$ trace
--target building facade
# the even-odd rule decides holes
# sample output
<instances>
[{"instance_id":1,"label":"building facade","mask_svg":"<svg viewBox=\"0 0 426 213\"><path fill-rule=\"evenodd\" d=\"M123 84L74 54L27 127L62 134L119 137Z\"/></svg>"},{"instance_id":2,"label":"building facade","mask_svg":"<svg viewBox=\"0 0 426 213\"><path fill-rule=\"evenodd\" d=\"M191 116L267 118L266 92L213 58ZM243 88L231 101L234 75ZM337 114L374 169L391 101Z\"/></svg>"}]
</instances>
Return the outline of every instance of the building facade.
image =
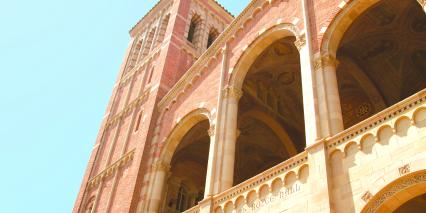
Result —
<instances>
[{"instance_id":1,"label":"building facade","mask_svg":"<svg viewBox=\"0 0 426 213\"><path fill-rule=\"evenodd\" d=\"M131 39L86 170L74 208L73 213L114 212L201 212L423 212L426 206L426 0L252 0L238 17L234 17L214 0L161 0L130 31Z\"/></svg>"}]
</instances>

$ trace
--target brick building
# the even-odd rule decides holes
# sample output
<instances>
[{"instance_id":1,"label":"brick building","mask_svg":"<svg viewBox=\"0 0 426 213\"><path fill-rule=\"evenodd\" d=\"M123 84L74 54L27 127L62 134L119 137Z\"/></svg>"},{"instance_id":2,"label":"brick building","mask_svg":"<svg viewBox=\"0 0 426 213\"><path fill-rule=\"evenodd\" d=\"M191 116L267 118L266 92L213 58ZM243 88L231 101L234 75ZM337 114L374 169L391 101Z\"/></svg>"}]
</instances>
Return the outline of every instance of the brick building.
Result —
<instances>
[{"instance_id":1,"label":"brick building","mask_svg":"<svg viewBox=\"0 0 426 213\"><path fill-rule=\"evenodd\" d=\"M131 40L100 129L73 211L74 213L105 212L347 212L419 212L426 207L426 0L252 0L238 17L234 17L214 0L160 0L130 31Z\"/></svg>"}]
</instances>

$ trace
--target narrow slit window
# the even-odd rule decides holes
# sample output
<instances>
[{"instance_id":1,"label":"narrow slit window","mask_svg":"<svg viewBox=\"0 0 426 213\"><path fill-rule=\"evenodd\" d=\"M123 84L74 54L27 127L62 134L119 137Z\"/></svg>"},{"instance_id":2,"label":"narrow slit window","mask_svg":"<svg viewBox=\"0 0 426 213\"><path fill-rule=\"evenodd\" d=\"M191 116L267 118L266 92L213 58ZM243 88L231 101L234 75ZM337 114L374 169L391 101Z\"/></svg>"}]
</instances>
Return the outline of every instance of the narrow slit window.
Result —
<instances>
[{"instance_id":1,"label":"narrow slit window","mask_svg":"<svg viewBox=\"0 0 426 213\"><path fill-rule=\"evenodd\" d=\"M208 49L211 46L218 36L219 34L217 30L213 28L214 29L211 29L208 36L207 47Z\"/></svg>"},{"instance_id":2,"label":"narrow slit window","mask_svg":"<svg viewBox=\"0 0 426 213\"><path fill-rule=\"evenodd\" d=\"M142 114L144 113L140 112L137 118L135 129L135 133L136 132L139 130L142 117Z\"/></svg>"}]
</instances>

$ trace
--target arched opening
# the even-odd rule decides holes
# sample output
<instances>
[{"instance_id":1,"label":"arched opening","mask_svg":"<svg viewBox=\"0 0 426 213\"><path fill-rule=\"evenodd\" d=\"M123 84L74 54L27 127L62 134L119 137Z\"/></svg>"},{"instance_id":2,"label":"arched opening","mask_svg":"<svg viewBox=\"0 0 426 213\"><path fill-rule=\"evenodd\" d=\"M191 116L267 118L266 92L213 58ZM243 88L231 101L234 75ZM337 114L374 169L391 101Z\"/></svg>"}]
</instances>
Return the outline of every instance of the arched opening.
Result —
<instances>
[{"instance_id":1,"label":"arched opening","mask_svg":"<svg viewBox=\"0 0 426 213\"><path fill-rule=\"evenodd\" d=\"M337 75L344 127L347 128L385 109L426 88L426 15L416 0L388 0L379 2L367 9L356 18L343 35L338 46L336 57L339 62L337 69Z\"/></svg>"},{"instance_id":2,"label":"arched opening","mask_svg":"<svg viewBox=\"0 0 426 213\"><path fill-rule=\"evenodd\" d=\"M242 84L243 95L239 101L238 114L238 123L239 135L237 139L234 173L234 185L242 182L290 158L303 150L305 146L305 137L302 90L299 52L294 43L296 39L294 36L285 36L274 37L274 41L265 46L254 59L250 66ZM258 44L254 44L256 50ZM240 63L247 63L243 61Z\"/></svg>"},{"instance_id":3,"label":"arched opening","mask_svg":"<svg viewBox=\"0 0 426 213\"><path fill-rule=\"evenodd\" d=\"M403 176L395 180L388 184L382 189L375 194L366 204L361 211L362 213L371 212L376 212L380 213L395 212L399 213L412 212L423 212L426 207L426 170L420 170Z\"/></svg>"},{"instance_id":4,"label":"arched opening","mask_svg":"<svg viewBox=\"0 0 426 213\"><path fill-rule=\"evenodd\" d=\"M169 14L165 17L164 17L161 23L159 34L158 42L160 45L163 41L165 37L165 35L169 21L170 17L170 14Z\"/></svg>"},{"instance_id":5,"label":"arched opening","mask_svg":"<svg viewBox=\"0 0 426 213\"><path fill-rule=\"evenodd\" d=\"M213 43L215 41L219 34L218 30L214 28L212 28L209 32L207 44L207 48L209 48Z\"/></svg>"},{"instance_id":6,"label":"arched opening","mask_svg":"<svg viewBox=\"0 0 426 213\"><path fill-rule=\"evenodd\" d=\"M210 138L208 134L209 122L207 119L198 122L182 137L172 156L170 164L170 170L169 177L167 181L166 195L164 212L182 212L196 205L203 199L204 193L209 150Z\"/></svg>"},{"instance_id":7,"label":"arched opening","mask_svg":"<svg viewBox=\"0 0 426 213\"><path fill-rule=\"evenodd\" d=\"M187 40L192 43L195 44L196 44L197 40L197 37L201 22L201 17L198 15L194 15L191 20L190 23L188 31Z\"/></svg>"},{"instance_id":8,"label":"arched opening","mask_svg":"<svg viewBox=\"0 0 426 213\"><path fill-rule=\"evenodd\" d=\"M147 56L149 53L151 49L151 47L153 43L154 38L156 30L156 28L152 28L149 32L146 37L146 42L144 47L143 48L142 54L141 57L140 55L141 59Z\"/></svg>"},{"instance_id":9,"label":"arched opening","mask_svg":"<svg viewBox=\"0 0 426 213\"><path fill-rule=\"evenodd\" d=\"M138 61L139 56L143 43L143 39L139 38L134 42L131 52L130 57L129 55L127 70L125 71L129 71L134 68Z\"/></svg>"},{"instance_id":10,"label":"arched opening","mask_svg":"<svg viewBox=\"0 0 426 213\"><path fill-rule=\"evenodd\" d=\"M393 212L395 213L407 213L418 212L422 212L426 210L426 193L423 194L418 196L408 201L403 204L398 208Z\"/></svg>"}]
</instances>

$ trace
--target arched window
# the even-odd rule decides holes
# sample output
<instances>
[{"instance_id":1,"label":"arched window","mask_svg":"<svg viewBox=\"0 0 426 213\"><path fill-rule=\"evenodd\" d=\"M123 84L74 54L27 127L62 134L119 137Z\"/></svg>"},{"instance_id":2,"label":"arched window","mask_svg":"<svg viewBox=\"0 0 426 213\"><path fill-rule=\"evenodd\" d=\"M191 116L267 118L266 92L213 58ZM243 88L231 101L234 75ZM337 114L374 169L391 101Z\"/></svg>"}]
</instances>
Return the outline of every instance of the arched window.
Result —
<instances>
[{"instance_id":1,"label":"arched window","mask_svg":"<svg viewBox=\"0 0 426 213\"><path fill-rule=\"evenodd\" d=\"M179 212L182 212L186 210L188 206L188 192L187 188L183 185L181 185L179 189L178 194L176 208Z\"/></svg>"},{"instance_id":2,"label":"arched window","mask_svg":"<svg viewBox=\"0 0 426 213\"><path fill-rule=\"evenodd\" d=\"M201 19L199 15L194 15L190 22L189 29L188 33L187 40L192 43L195 44L196 40L197 32L199 30L199 26L201 22Z\"/></svg>"},{"instance_id":3,"label":"arched window","mask_svg":"<svg viewBox=\"0 0 426 213\"><path fill-rule=\"evenodd\" d=\"M207 48L209 48L216 39L218 37L219 33L217 29L213 28L212 28L209 33L208 38L207 44Z\"/></svg>"},{"instance_id":4,"label":"arched window","mask_svg":"<svg viewBox=\"0 0 426 213\"><path fill-rule=\"evenodd\" d=\"M132 49L131 54L130 54L128 63L127 70L128 71L134 68L134 67L137 63L139 55L140 52L142 47L143 41L143 39L140 39L136 40Z\"/></svg>"},{"instance_id":5,"label":"arched window","mask_svg":"<svg viewBox=\"0 0 426 213\"><path fill-rule=\"evenodd\" d=\"M145 46L142 53L142 57L144 57L148 55L151 49L151 47L153 43L154 38L156 30L156 28L152 28L147 35Z\"/></svg>"},{"instance_id":6,"label":"arched window","mask_svg":"<svg viewBox=\"0 0 426 213\"><path fill-rule=\"evenodd\" d=\"M162 21L159 31L159 36L158 43L162 44L161 43L163 42L167 28L169 22L170 16L171 15L167 15Z\"/></svg>"},{"instance_id":7,"label":"arched window","mask_svg":"<svg viewBox=\"0 0 426 213\"><path fill-rule=\"evenodd\" d=\"M137 119L135 129L134 131L137 132L139 129L141 123L143 112L141 111L138 116Z\"/></svg>"}]
</instances>

